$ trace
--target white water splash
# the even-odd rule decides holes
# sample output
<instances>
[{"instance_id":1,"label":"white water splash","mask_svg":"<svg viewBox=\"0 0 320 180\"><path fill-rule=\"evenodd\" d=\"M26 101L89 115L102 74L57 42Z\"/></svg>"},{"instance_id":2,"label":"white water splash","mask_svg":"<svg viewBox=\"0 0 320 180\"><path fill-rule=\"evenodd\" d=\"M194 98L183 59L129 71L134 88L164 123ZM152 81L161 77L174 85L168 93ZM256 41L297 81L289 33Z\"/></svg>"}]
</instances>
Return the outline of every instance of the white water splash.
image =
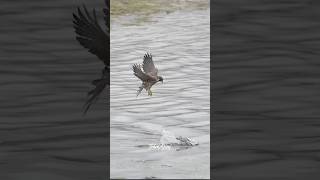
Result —
<instances>
[{"instance_id":1,"label":"white water splash","mask_svg":"<svg viewBox=\"0 0 320 180\"><path fill-rule=\"evenodd\" d=\"M179 143L178 139L177 141L175 134L174 136L174 133L171 132L164 129L162 131L162 135L160 139L160 144L168 144Z\"/></svg>"}]
</instances>

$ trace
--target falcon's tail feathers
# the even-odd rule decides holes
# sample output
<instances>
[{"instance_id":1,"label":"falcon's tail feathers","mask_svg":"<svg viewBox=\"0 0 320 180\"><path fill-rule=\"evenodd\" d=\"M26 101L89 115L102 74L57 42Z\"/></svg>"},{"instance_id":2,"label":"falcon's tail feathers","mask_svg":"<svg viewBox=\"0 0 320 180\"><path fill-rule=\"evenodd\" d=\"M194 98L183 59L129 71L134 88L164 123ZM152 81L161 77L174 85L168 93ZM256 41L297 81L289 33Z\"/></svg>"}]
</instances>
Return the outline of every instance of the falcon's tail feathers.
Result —
<instances>
[{"instance_id":1,"label":"falcon's tail feathers","mask_svg":"<svg viewBox=\"0 0 320 180\"><path fill-rule=\"evenodd\" d=\"M108 75L108 71L106 67L103 71L102 77L99 79L97 79L91 82L93 83L91 84L95 85L95 88L88 92L87 98L88 98L86 102L83 107L84 109L83 115L85 115L89 109L91 105L95 103L98 99L98 98L101 93L109 83Z\"/></svg>"},{"instance_id":2,"label":"falcon's tail feathers","mask_svg":"<svg viewBox=\"0 0 320 180\"><path fill-rule=\"evenodd\" d=\"M137 98L138 96L141 92L143 89L143 85L142 87L141 85L137 91Z\"/></svg>"},{"instance_id":3,"label":"falcon's tail feathers","mask_svg":"<svg viewBox=\"0 0 320 180\"><path fill-rule=\"evenodd\" d=\"M97 101L98 97L105 88L105 87L107 84L107 82L103 79L96 79L98 80L94 80L94 84L96 87L90 91L88 93L88 98L83 108L84 108L84 115L86 114L92 104L93 104Z\"/></svg>"}]
</instances>

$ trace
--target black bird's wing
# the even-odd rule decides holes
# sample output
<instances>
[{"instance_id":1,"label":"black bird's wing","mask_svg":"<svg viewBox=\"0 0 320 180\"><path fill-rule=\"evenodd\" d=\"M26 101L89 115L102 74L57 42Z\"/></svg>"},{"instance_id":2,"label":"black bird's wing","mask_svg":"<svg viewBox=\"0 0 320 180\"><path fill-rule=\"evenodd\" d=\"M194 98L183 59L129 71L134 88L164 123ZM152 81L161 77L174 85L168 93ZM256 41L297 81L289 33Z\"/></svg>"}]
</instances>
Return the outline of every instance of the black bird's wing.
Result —
<instances>
[{"instance_id":1,"label":"black bird's wing","mask_svg":"<svg viewBox=\"0 0 320 180\"><path fill-rule=\"evenodd\" d=\"M90 14L85 6L83 6L83 13L79 7L77 13L78 14L73 14L73 20L75 31L77 35L76 38L82 46L88 49L88 51L97 56L101 60L102 60L105 66L102 72L102 77L91 82L96 87L89 92L88 93L88 97L86 102L84 106L84 115L88 111L91 105L97 100L99 95L106 87L110 83L109 76L110 68L109 70L110 58L110 39L109 24L110 20L109 11L109 0L105 0L106 6L103 10L104 14L104 18L106 27L106 33L102 30L97 20L96 13L94 9L92 15Z\"/></svg>"},{"instance_id":2,"label":"black bird's wing","mask_svg":"<svg viewBox=\"0 0 320 180\"><path fill-rule=\"evenodd\" d=\"M75 31L77 35L76 38L82 46L88 49L88 51L95 55L104 62L105 66L109 64L109 40L110 42L109 31L107 35L104 31L103 31L98 23L95 10L94 9L92 15L90 14L85 6L83 6L83 10L84 12L83 13L79 7L78 10L78 14L73 14L73 16L74 20L73 20ZM110 28L108 27L107 31Z\"/></svg>"}]
</instances>

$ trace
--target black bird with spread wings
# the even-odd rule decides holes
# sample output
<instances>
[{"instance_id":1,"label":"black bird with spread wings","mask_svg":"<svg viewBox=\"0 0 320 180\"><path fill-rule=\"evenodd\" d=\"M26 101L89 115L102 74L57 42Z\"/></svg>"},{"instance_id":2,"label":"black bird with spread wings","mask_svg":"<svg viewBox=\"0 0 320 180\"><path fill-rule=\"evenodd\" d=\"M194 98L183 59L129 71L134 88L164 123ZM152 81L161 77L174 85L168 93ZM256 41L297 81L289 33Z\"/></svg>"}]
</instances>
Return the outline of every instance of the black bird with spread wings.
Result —
<instances>
[{"instance_id":1,"label":"black bird with spread wings","mask_svg":"<svg viewBox=\"0 0 320 180\"><path fill-rule=\"evenodd\" d=\"M105 7L103 8L104 18L106 29L106 31L102 30L98 22L95 10L90 14L84 4L82 9L78 8L77 14L73 13L73 22L76 34L77 34L76 38L79 43L85 48L87 48L89 52L97 56L104 63L104 67L101 78L91 81L95 88L88 92L88 97L86 102L84 106L84 115L88 111L91 105L97 100L100 93L104 90L106 86L110 84L109 76L110 68L110 13L109 9L110 5L109 0L105 0Z\"/></svg>"},{"instance_id":2,"label":"black bird with spread wings","mask_svg":"<svg viewBox=\"0 0 320 180\"><path fill-rule=\"evenodd\" d=\"M137 96L140 94L144 87L148 92L148 96L152 96L152 94L151 87L155 84L160 81L163 82L163 78L160 76L158 76L158 69L156 68L152 59L152 55L148 53L144 55L144 57L142 67L142 69L140 65L136 64L133 65L133 71L135 76L139 78L142 82L142 84L137 92Z\"/></svg>"}]
</instances>

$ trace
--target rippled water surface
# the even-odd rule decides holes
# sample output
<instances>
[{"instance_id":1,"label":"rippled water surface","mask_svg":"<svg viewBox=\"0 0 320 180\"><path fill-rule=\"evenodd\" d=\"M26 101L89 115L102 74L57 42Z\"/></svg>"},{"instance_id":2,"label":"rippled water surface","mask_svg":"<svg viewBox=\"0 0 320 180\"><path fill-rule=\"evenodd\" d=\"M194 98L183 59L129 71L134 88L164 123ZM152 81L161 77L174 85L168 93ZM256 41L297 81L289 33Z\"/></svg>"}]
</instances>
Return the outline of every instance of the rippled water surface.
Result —
<instances>
[{"instance_id":1,"label":"rippled water surface","mask_svg":"<svg viewBox=\"0 0 320 180\"><path fill-rule=\"evenodd\" d=\"M147 22L137 25L126 26L116 21L111 24L111 85L110 89L111 101L110 143L111 163L111 177L136 178L209 178L210 160L210 108L209 93L210 83L210 44L209 9L205 10L179 11L169 14L158 14ZM154 61L159 70L159 75L164 76L164 84L159 83L153 86L153 96L149 97L145 90L136 98L136 92L141 83L133 74L131 67L135 63L142 63L145 52L152 53ZM148 148L148 144L159 144L164 129L178 136L189 137L197 141L200 145L185 149L156 149Z\"/></svg>"},{"instance_id":2,"label":"rippled water surface","mask_svg":"<svg viewBox=\"0 0 320 180\"><path fill-rule=\"evenodd\" d=\"M99 17L102 17L103 1L69 1L61 0L53 1L45 0L11 1L1 2L0 11L1 15L0 38L1 45L0 52L0 103L0 180L7 180L21 179L28 180L71 180L104 179L107 175L106 169L107 163L106 143L108 131L107 127L106 96L102 95L97 104L93 105L89 112L86 116L82 116L82 107L86 99L86 93L92 88L91 81L99 77L103 66L95 56L89 53L76 41L72 21L72 12L76 12L76 7L84 3L89 9L96 8Z\"/></svg>"},{"instance_id":3,"label":"rippled water surface","mask_svg":"<svg viewBox=\"0 0 320 180\"><path fill-rule=\"evenodd\" d=\"M213 179L243 179L247 180L292 179L319 179L319 125L320 113L319 109L320 99L319 47L320 42L319 27L319 1L305 1L295 0L285 1L215 0L212 5L213 9L213 24L214 44L213 48L214 56L214 78L213 87L214 117L213 129L214 134L213 147Z\"/></svg>"}]
</instances>

